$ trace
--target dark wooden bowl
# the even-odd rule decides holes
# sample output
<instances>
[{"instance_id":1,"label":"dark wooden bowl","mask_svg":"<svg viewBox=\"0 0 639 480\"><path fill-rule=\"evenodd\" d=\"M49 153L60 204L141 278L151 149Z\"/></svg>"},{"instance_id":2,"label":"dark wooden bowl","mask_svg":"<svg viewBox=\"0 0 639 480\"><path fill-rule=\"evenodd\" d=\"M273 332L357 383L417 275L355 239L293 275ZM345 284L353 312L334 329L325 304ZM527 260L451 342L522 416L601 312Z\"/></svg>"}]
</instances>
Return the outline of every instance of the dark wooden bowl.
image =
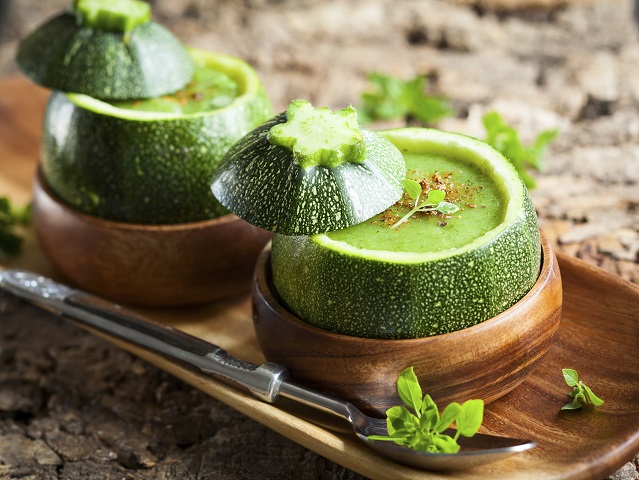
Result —
<instances>
[{"instance_id":1,"label":"dark wooden bowl","mask_svg":"<svg viewBox=\"0 0 639 480\"><path fill-rule=\"evenodd\" d=\"M205 221L170 225L144 225L108 221L78 212L56 199L38 171L34 183L33 222L36 233L45 252L56 268L76 286L116 301L135 305L156 306L188 305L212 301L250 290L255 263L261 250L271 237L270 233L249 224L232 215Z\"/></svg>"},{"instance_id":2,"label":"dark wooden bowl","mask_svg":"<svg viewBox=\"0 0 639 480\"><path fill-rule=\"evenodd\" d=\"M396 380L401 370L413 365L425 393L429 393L442 409L452 401L462 402L472 398L480 398L488 403L506 394L522 382L534 369L548 349L561 317L562 295L561 281L556 257L542 232L543 265L538 280L529 293L513 306L495 317L469 328L441 335L415 339L385 340L361 338L333 333L308 324L293 315L282 306L272 285L270 269L270 247L266 247L258 260L253 288L253 320L259 343L267 359L287 366L293 378L310 387L345 398L369 414L383 416L387 409L401 403L396 391Z\"/></svg>"}]
</instances>

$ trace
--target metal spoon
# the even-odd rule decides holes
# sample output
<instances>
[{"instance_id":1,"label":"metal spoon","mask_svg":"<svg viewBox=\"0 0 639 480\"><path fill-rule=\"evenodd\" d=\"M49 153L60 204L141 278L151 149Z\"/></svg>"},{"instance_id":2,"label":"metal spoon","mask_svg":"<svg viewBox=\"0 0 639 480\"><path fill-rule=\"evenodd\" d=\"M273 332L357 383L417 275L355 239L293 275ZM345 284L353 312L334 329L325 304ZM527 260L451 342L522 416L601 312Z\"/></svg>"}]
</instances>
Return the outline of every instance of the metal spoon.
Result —
<instances>
[{"instance_id":1,"label":"metal spoon","mask_svg":"<svg viewBox=\"0 0 639 480\"><path fill-rule=\"evenodd\" d=\"M480 434L470 438L460 438L461 451L456 454L447 454L419 452L389 442L368 440L367 435L387 435L386 420L368 417L350 403L307 388L288 379L286 368L270 362L258 366L235 358L219 347L168 326L151 321L108 301L58 283L50 279L27 271L17 270L0 271L0 287L37 306L81 325L95 329L145 349L188 364L207 374L247 389L259 399L272 403L283 397L337 416L348 421L359 438L370 447L381 454L398 462L426 470L462 470L493 462L534 447L536 443L532 441Z\"/></svg>"}]
</instances>

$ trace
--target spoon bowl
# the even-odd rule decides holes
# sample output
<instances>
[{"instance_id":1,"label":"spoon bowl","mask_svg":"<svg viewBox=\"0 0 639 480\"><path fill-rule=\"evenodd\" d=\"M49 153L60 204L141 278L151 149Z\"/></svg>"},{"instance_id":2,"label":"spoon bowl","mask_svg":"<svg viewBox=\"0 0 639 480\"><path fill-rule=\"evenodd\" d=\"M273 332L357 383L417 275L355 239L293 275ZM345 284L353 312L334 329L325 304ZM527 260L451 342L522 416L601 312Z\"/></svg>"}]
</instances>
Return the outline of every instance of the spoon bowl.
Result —
<instances>
[{"instance_id":1,"label":"spoon bowl","mask_svg":"<svg viewBox=\"0 0 639 480\"><path fill-rule=\"evenodd\" d=\"M385 419L371 417L365 414L351 403L325 394L316 392L286 379L279 387L280 396L338 416L346 420L351 426L356 436L370 448L382 455L399 463L426 470L443 471L464 470L499 461L512 455L532 449L537 445L536 441L477 433L472 437L460 437L457 441L461 448L459 452L454 454L417 451L390 441L370 440L368 436L377 435L387 436L388 432ZM454 436L456 430L448 429L445 434Z\"/></svg>"},{"instance_id":2,"label":"spoon bowl","mask_svg":"<svg viewBox=\"0 0 639 480\"><path fill-rule=\"evenodd\" d=\"M497 437L478 433L470 439L458 439L461 449L457 454L419 452L388 442L370 440L358 432L357 436L371 448L379 453L400 463L421 469L437 471L458 470L463 470L477 467L501 460L517 453L532 449L536 446L536 442L505 437Z\"/></svg>"},{"instance_id":3,"label":"spoon bowl","mask_svg":"<svg viewBox=\"0 0 639 480\"><path fill-rule=\"evenodd\" d=\"M476 433L473 437L459 437L458 442L461 448L459 452L454 454L423 452L417 452L391 442L370 440L367 435L387 435L386 421L367 417L359 422L364 426L365 433L358 431L358 423L353 423L354 430L360 440L379 453L400 463L422 469L433 470L465 470L501 460L517 453L532 449L537 445L535 441ZM444 432L449 435L454 435L454 429Z\"/></svg>"}]
</instances>

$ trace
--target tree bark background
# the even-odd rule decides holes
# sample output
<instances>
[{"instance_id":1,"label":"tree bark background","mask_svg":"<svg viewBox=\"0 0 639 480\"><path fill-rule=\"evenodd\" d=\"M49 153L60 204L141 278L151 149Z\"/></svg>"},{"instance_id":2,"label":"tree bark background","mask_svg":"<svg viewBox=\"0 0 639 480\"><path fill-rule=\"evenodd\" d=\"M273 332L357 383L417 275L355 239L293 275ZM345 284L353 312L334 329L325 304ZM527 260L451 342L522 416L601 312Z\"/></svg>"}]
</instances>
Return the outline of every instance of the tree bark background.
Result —
<instances>
[{"instance_id":1,"label":"tree bark background","mask_svg":"<svg viewBox=\"0 0 639 480\"><path fill-rule=\"evenodd\" d=\"M559 128L560 134L546 155L546 168L536 176L539 187L531 192L544 230L555 247L611 271L631 281L639 283L639 39L630 0L592 0L237 0L213 2L206 0L154 0L154 17L189 45L238 55L256 67L277 110L284 110L291 99L302 98L334 108L359 104L368 72L377 71L408 79L419 73L428 75L431 91L450 97L457 115L438 124L439 128L484 137L481 115L494 109L518 129L524 142L531 142L542 129ZM95 478L162 479L218 478L225 479L265 478L354 479L360 477L283 438L156 369L94 337L4 295L0 299L0 478L87 479ZM0 26L0 75L19 74L13 60L18 41L45 19L67 7L68 0L18 0L2 4L7 16ZM614 475L619 479L638 479L637 458ZM400 121L374 124L374 128L401 126Z\"/></svg>"}]
</instances>

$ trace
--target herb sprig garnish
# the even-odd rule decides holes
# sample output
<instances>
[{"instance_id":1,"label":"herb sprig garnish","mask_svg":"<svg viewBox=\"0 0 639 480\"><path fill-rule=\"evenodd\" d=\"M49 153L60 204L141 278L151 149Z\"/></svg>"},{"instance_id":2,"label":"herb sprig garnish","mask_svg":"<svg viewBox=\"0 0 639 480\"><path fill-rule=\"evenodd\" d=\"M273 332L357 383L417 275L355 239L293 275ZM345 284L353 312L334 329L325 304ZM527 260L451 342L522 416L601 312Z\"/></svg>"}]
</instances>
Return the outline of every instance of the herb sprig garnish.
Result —
<instances>
[{"instance_id":1,"label":"herb sprig garnish","mask_svg":"<svg viewBox=\"0 0 639 480\"><path fill-rule=\"evenodd\" d=\"M572 391L568 394L573 398L573 401L563 406L560 410L573 410L582 408L583 405L590 404L597 406L601 405L605 402L595 395L591 389L588 386L578 379L578 373L573 369L562 369L563 376L568 386L573 387Z\"/></svg>"},{"instance_id":2,"label":"herb sprig garnish","mask_svg":"<svg viewBox=\"0 0 639 480\"><path fill-rule=\"evenodd\" d=\"M469 400L461 404L454 402L448 405L440 415L437 406L428 393L422 397L422 391L412 365L400 373L397 383L398 393L405 406L396 406L387 410L387 421L388 436L372 435L367 439L382 441L393 441L398 445L405 446L418 451L456 454L461 449L456 440L461 436L472 437L478 431L483 420L484 404L482 400ZM444 432L454 423L458 431L452 437Z\"/></svg>"},{"instance_id":3,"label":"herb sprig garnish","mask_svg":"<svg viewBox=\"0 0 639 480\"><path fill-rule=\"evenodd\" d=\"M358 109L359 121L363 124L377 120L388 120L402 118L408 123L412 118L424 125L433 124L455 113L446 97L429 95L426 91L428 77L419 75L410 80L402 80L394 77L374 72L367 77L374 89L361 95L363 103ZM530 146L522 144L516 129L505 123L498 111L493 111L484 115L482 119L487 135L484 141L499 151L514 165L527 187L531 189L536 187L536 181L529 171L532 170L539 171L543 170L543 155L550 144L556 137L559 131L555 129L542 131Z\"/></svg>"},{"instance_id":4,"label":"herb sprig garnish","mask_svg":"<svg viewBox=\"0 0 639 480\"><path fill-rule=\"evenodd\" d=\"M518 132L511 126L506 124L498 112L493 111L484 115L482 119L486 132L486 138L484 141L499 151L513 164L523 180L526 186L531 189L536 187L536 181L528 170L532 169L537 171L541 171L543 167L543 156L550 143L554 140L558 133L557 129L542 131L531 146L524 146L520 140Z\"/></svg>"},{"instance_id":5,"label":"herb sprig garnish","mask_svg":"<svg viewBox=\"0 0 639 480\"><path fill-rule=\"evenodd\" d=\"M450 116L454 113L450 106L449 100L442 96L433 96L427 93L427 76L419 75L410 80L403 80L373 71L368 77L369 82L374 86L373 90L362 94L363 105L358 108L359 119L362 124L370 121L402 118L406 120L415 119L425 125L433 124L446 117Z\"/></svg>"},{"instance_id":6,"label":"herb sprig garnish","mask_svg":"<svg viewBox=\"0 0 639 480\"><path fill-rule=\"evenodd\" d=\"M420 183L414 180L406 178L403 182L405 190L408 196L415 200L414 207L398 221L389 228L396 228L418 212L427 212L436 211L444 215L449 215L458 211L459 207L449 202L444 201L446 192L442 190L434 189L429 190L426 198L423 202L419 203L420 196L422 195L422 187Z\"/></svg>"},{"instance_id":7,"label":"herb sprig garnish","mask_svg":"<svg viewBox=\"0 0 639 480\"><path fill-rule=\"evenodd\" d=\"M15 231L15 226L24 226L30 224L31 214L30 204L23 208L13 208L8 197L0 197L0 260L11 258L19 254L22 246L22 239Z\"/></svg>"}]
</instances>

